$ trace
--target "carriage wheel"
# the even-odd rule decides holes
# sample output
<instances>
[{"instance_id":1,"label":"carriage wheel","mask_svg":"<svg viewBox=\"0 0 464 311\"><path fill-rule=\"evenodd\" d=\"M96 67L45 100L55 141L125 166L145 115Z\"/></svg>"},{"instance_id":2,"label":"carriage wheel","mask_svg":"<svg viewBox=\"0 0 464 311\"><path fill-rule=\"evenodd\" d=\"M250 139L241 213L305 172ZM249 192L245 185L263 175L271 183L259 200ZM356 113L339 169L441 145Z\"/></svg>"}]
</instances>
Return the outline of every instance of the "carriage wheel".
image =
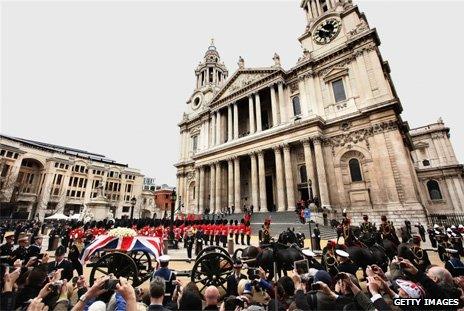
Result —
<instances>
[{"instance_id":1,"label":"carriage wheel","mask_svg":"<svg viewBox=\"0 0 464 311\"><path fill-rule=\"evenodd\" d=\"M113 252L106 254L97 261L92 270L90 274L90 285L93 285L95 279L108 275L112 274L118 278L122 276L129 280L135 288L136 287L141 284L140 280L138 276L138 271L137 266L133 259L129 256L123 253L117 252Z\"/></svg>"},{"instance_id":2,"label":"carriage wheel","mask_svg":"<svg viewBox=\"0 0 464 311\"><path fill-rule=\"evenodd\" d=\"M154 268L152 264L152 258L151 258L149 253L144 251L136 251L129 253L129 255L134 261L137 267L139 278L142 282L150 277L154 270Z\"/></svg>"},{"instance_id":3,"label":"carriage wheel","mask_svg":"<svg viewBox=\"0 0 464 311\"><path fill-rule=\"evenodd\" d=\"M196 283L201 293L206 287L211 286L221 287L226 293L225 285L227 281L227 277L233 273L233 263L231 257L221 252L213 253L207 253L195 261L195 263L192 269L191 280L192 282Z\"/></svg>"},{"instance_id":4,"label":"carriage wheel","mask_svg":"<svg viewBox=\"0 0 464 311\"><path fill-rule=\"evenodd\" d=\"M207 247L202 249L198 254L196 258L200 258L206 253L213 253L211 252L218 253L222 253L227 256L229 256L229 254L226 249L223 248L218 246L209 246Z\"/></svg>"}]
</instances>

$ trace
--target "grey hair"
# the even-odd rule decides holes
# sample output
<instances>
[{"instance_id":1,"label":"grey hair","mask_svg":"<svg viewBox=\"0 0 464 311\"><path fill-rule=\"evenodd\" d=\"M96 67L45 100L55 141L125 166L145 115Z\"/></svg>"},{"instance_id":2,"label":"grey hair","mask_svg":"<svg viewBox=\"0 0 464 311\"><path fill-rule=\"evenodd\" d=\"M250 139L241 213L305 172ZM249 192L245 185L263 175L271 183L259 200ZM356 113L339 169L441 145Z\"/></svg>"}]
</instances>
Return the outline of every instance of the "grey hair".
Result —
<instances>
[{"instance_id":1,"label":"grey hair","mask_svg":"<svg viewBox=\"0 0 464 311\"><path fill-rule=\"evenodd\" d=\"M155 276L150 283L150 297L155 298L159 298L165 295L165 280L162 278L158 276Z\"/></svg>"}]
</instances>

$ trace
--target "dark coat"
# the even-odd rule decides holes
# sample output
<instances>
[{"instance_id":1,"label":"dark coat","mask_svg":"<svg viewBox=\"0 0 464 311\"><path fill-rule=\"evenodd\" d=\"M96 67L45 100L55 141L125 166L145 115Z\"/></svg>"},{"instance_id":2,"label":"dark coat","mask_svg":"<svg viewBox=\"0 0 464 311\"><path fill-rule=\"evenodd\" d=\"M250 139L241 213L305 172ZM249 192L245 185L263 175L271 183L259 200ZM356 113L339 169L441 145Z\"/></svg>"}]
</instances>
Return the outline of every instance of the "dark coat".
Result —
<instances>
[{"instance_id":1,"label":"dark coat","mask_svg":"<svg viewBox=\"0 0 464 311\"><path fill-rule=\"evenodd\" d=\"M63 269L61 275L61 279L71 280L73 277L73 267L71 262L65 259L60 263L58 265L57 262L53 261L48 264L48 271L49 273L58 269Z\"/></svg>"},{"instance_id":2,"label":"dark coat","mask_svg":"<svg viewBox=\"0 0 464 311\"><path fill-rule=\"evenodd\" d=\"M227 277L227 295L230 296L230 295L239 296L238 293L238 284L241 279L247 279L247 278L244 274L240 274L239 278L237 279L235 276L235 274L233 274Z\"/></svg>"}]
</instances>

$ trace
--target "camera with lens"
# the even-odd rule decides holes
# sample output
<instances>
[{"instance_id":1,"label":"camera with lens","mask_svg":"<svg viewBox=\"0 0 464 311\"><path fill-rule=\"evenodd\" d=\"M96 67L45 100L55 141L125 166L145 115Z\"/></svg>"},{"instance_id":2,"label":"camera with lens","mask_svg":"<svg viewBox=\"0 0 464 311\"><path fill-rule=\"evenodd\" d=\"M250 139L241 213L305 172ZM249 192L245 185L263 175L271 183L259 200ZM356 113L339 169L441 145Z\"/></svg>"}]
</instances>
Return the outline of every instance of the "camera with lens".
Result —
<instances>
[{"instance_id":1,"label":"camera with lens","mask_svg":"<svg viewBox=\"0 0 464 311\"><path fill-rule=\"evenodd\" d=\"M50 284L50 290L53 292L58 292L60 291L63 284L63 281L59 280L57 281L56 281Z\"/></svg>"},{"instance_id":2,"label":"camera with lens","mask_svg":"<svg viewBox=\"0 0 464 311\"><path fill-rule=\"evenodd\" d=\"M113 291L116 290L116 285L120 283L119 279L114 278L110 278L103 283L102 288L103 289L110 291L113 290Z\"/></svg>"}]
</instances>

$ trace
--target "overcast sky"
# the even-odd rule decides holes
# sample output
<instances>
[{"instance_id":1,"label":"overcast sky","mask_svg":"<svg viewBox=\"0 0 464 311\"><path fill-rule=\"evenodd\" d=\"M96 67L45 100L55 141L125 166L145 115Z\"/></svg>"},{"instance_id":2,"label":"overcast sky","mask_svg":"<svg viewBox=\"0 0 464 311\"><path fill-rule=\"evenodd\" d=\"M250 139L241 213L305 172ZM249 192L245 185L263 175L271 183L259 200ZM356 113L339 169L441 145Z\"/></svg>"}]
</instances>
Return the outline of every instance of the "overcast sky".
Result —
<instances>
[{"instance_id":1,"label":"overcast sky","mask_svg":"<svg viewBox=\"0 0 464 311\"><path fill-rule=\"evenodd\" d=\"M238 56L243 56L247 67L271 65L274 52L279 53L285 69L294 66L302 51L297 38L305 29L305 18L298 1L179 2L175 1L105 2L38 2L3 1L1 12L1 133L82 149L102 154L141 170L143 174L156 178L157 182L175 185L175 169L172 165L178 160L179 140L178 123L186 106L186 100L194 89L194 69L203 56L213 36L221 57L231 74L236 70ZM366 15L371 27L376 27L382 42L381 49L384 59L389 61L395 86L404 107L403 118L415 127L434 122L441 116L451 129L451 138L460 161L464 151L462 109L464 37L462 23L463 2L443 2L355 1Z\"/></svg>"}]
</instances>

